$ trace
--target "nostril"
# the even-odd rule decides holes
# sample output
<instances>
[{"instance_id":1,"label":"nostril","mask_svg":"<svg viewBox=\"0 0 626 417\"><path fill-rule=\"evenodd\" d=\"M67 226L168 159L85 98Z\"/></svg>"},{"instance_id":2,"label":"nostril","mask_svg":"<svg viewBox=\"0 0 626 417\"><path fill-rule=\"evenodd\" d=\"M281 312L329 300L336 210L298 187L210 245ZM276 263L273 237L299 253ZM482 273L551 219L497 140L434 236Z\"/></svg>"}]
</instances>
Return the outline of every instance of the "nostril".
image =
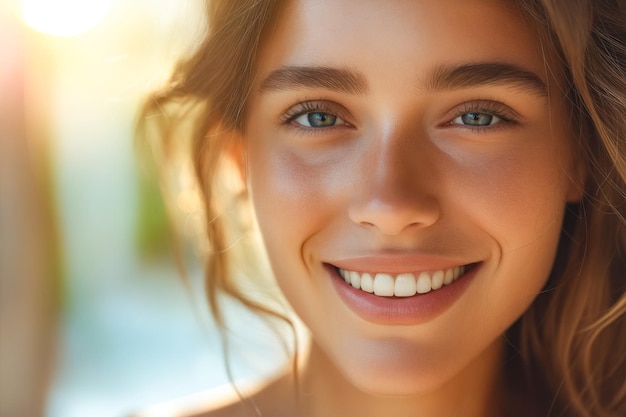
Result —
<instances>
[{"instance_id":1,"label":"nostril","mask_svg":"<svg viewBox=\"0 0 626 417\"><path fill-rule=\"evenodd\" d=\"M396 162L393 166L389 164L382 164L378 170L372 174L372 178L356 187L349 202L348 215L353 223L367 229L376 230L385 235L396 235L409 228L413 230L430 226L438 220L440 213L438 190L421 175L402 164ZM419 166L423 170L429 167Z\"/></svg>"},{"instance_id":2,"label":"nostril","mask_svg":"<svg viewBox=\"0 0 626 417\"><path fill-rule=\"evenodd\" d=\"M369 204L355 204L351 207L349 215L350 219L356 224L365 229L376 230L385 235L395 235L407 231L430 226L439 220L439 207L435 200L430 200L422 199L422 201L396 201L395 204L374 204L370 201Z\"/></svg>"}]
</instances>

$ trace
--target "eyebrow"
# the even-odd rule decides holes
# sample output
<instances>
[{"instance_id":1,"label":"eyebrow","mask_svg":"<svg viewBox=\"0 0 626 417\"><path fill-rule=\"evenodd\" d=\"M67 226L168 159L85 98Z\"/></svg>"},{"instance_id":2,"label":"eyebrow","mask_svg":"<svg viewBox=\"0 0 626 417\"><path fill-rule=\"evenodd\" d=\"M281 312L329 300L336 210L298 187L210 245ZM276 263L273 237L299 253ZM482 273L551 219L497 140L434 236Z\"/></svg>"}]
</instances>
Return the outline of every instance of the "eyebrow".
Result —
<instances>
[{"instance_id":1,"label":"eyebrow","mask_svg":"<svg viewBox=\"0 0 626 417\"><path fill-rule=\"evenodd\" d=\"M490 85L512 85L524 91L543 97L548 95L547 86L537 74L512 64L495 62L482 62L457 65L439 65L429 75L424 84L429 91L441 91ZM302 88L320 88L355 95L363 95L367 93L368 87L366 77L361 73L350 69L321 66L283 66L269 74L262 82L260 88L261 93L290 90Z\"/></svg>"},{"instance_id":2,"label":"eyebrow","mask_svg":"<svg viewBox=\"0 0 626 417\"><path fill-rule=\"evenodd\" d=\"M354 71L346 68L339 68L320 66L307 67L297 66L284 66L272 72L265 78L261 84L260 89L262 93L274 91L290 90L301 88L321 88L353 95L364 95L367 91L367 82L365 76L359 72Z\"/></svg>"},{"instance_id":3,"label":"eyebrow","mask_svg":"<svg viewBox=\"0 0 626 417\"><path fill-rule=\"evenodd\" d=\"M523 90L542 97L548 95L548 90L546 85L538 75L532 72L511 64L494 62L488 62L486 63L473 63L460 65L442 66L437 66L425 84L427 89L433 91L451 90L478 86L483 85L511 85Z\"/></svg>"}]
</instances>

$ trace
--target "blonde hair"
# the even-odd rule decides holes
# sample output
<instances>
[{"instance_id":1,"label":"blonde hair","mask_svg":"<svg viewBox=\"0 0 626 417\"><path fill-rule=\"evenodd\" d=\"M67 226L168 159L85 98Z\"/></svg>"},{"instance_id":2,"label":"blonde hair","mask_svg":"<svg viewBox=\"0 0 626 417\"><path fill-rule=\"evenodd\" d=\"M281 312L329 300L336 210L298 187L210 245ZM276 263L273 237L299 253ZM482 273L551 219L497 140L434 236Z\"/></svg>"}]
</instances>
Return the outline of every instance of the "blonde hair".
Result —
<instances>
[{"instance_id":1,"label":"blonde hair","mask_svg":"<svg viewBox=\"0 0 626 417\"><path fill-rule=\"evenodd\" d=\"M531 307L507 333L513 355L510 363L512 385L536 404L543 416L615 417L626 415L626 154L626 6L619 0L518 0L516 2L540 33L545 51L558 57L566 79L566 94L571 103L573 131L578 134L587 176L582 202L568 207L557 257L548 283ZM222 214L224 196L216 182L230 146L237 146L230 133L243 131L247 100L255 74L257 52L265 31L270 28L285 3L278 0L223 0L207 4L208 33L193 55L179 63L167 85L147 100L140 114L140 135L147 138L148 127L155 126L158 133L148 139L167 155L189 136L194 169L205 209L206 231L211 247L205 271L206 291L211 310L218 323L225 323L218 299L224 294L233 297L254 311L289 322L289 317L243 293L234 278L228 231ZM180 130L180 126L191 126L191 131Z\"/></svg>"}]
</instances>

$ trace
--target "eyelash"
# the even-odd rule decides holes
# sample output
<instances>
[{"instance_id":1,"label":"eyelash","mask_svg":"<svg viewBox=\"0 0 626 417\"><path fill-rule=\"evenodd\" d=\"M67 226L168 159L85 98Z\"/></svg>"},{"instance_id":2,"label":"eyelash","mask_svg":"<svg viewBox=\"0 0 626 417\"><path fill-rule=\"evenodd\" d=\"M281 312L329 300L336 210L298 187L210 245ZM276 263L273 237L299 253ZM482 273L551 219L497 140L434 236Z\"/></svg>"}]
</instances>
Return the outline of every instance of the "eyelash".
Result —
<instances>
[{"instance_id":1,"label":"eyelash","mask_svg":"<svg viewBox=\"0 0 626 417\"><path fill-rule=\"evenodd\" d=\"M489 130L491 131L511 125L518 124L517 120L518 116L516 112L504 104L500 102L488 100L469 100L457 106L450 117L446 117L448 121L442 124L443 127L458 127L466 129L475 133L479 133ZM309 133L317 133L341 126L317 127L309 127L294 123L298 118L309 113L327 113L343 120L345 124L349 126L344 117L345 112L338 111L337 106L330 102L323 100L305 100L289 108L281 117L279 123L285 126L290 126ZM491 115L500 119L496 124L485 126L473 126L454 123L457 118L470 113L477 113Z\"/></svg>"},{"instance_id":2,"label":"eyelash","mask_svg":"<svg viewBox=\"0 0 626 417\"><path fill-rule=\"evenodd\" d=\"M341 125L322 128L316 128L304 126L293 122L300 117L309 113L326 113L338 117L344 121L345 125L349 125L346 121L346 112L338 108L339 106L331 102L323 100L306 100L289 108L281 117L279 121L280 125L290 125L296 128L312 133L316 131L326 130L341 126Z\"/></svg>"},{"instance_id":3,"label":"eyelash","mask_svg":"<svg viewBox=\"0 0 626 417\"><path fill-rule=\"evenodd\" d=\"M508 106L500 102L488 100L471 100L460 104L454 110L451 117L447 117L447 122L443 123L443 127L458 127L466 129L476 133L480 133L486 130L493 130L506 127L508 125L513 125L518 124L518 114ZM482 126L473 126L454 123L457 118L470 113L474 113L485 114L496 117L501 120L494 125Z\"/></svg>"}]
</instances>

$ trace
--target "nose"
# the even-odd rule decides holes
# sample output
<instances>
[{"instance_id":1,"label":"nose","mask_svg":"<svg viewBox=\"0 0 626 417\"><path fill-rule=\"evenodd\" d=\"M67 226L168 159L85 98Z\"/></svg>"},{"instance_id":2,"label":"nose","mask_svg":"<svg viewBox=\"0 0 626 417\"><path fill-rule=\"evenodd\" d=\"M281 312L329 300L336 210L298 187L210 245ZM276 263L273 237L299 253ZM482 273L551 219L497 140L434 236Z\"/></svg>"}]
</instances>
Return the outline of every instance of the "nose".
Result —
<instances>
[{"instance_id":1,"label":"nose","mask_svg":"<svg viewBox=\"0 0 626 417\"><path fill-rule=\"evenodd\" d=\"M362 227L373 229L384 235L398 235L410 229L424 228L436 223L440 215L440 208L436 193L437 186L435 166L427 151L417 149L417 146L402 146L398 141L388 140L368 151L366 161L361 171L360 181L356 184L354 196L349 207L349 216L352 221Z\"/></svg>"}]
</instances>

